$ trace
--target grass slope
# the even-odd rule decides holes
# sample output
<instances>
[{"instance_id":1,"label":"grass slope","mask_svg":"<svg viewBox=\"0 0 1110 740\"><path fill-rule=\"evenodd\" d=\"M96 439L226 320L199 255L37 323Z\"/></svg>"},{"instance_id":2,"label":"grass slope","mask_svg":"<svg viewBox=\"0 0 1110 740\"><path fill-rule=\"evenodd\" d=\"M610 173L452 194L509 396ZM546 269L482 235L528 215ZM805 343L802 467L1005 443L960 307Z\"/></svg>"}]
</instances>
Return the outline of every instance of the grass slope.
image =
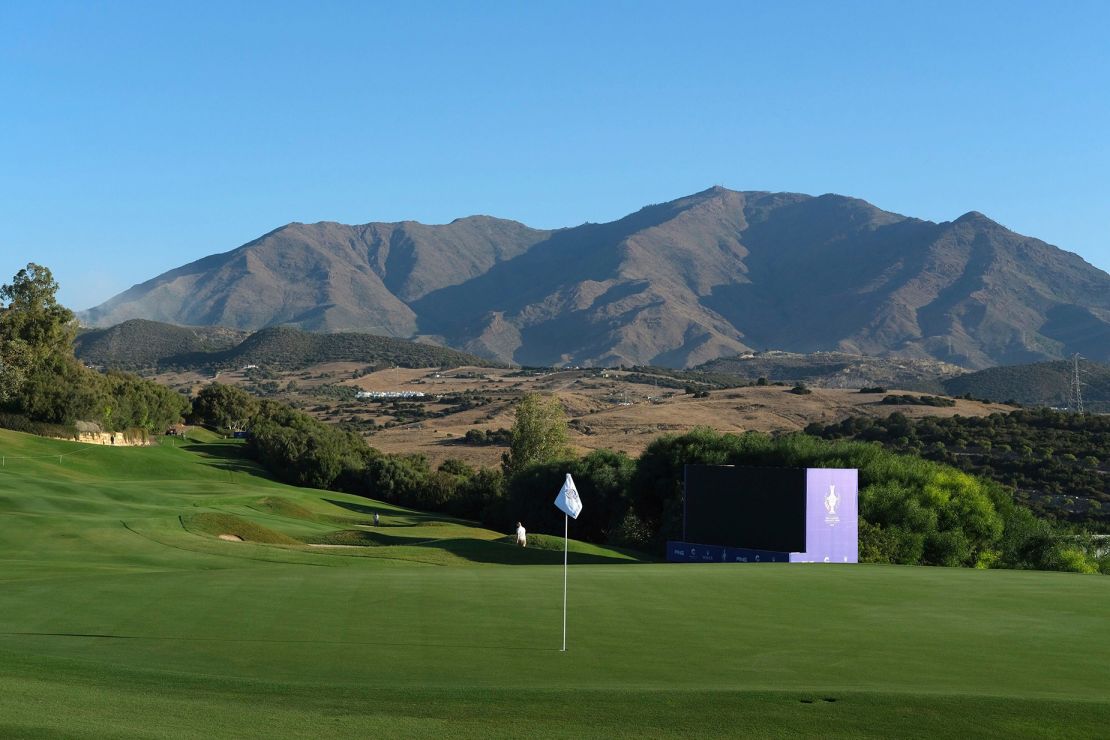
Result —
<instances>
[{"instance_id":1,"label":"grass slope","mask_svg":"<svg viewBox=\"0 0 1110 740\"><path fill-rule=\"evenodd\" d=\"M672 565L637 562L630 554L576 544L570 558L568 652L560 653L562 554L558 549L515 549L500 533L340 494L282 486L265 478L228 443L139 449L94 448L0 431L0 736L91 737L553 736L578 737L750 735L762 737L931 735L1097 737L1110 719L1110 641L1105 628L1110 606L1110 579L1064 574L885 567ZM282 544L220 541L215 530L239 521L281 536ZM360 539L356 547L315 547L305 543L344 539ZM381 527L367 526L374 510L382 515Z\"/></svg>"}]
</instances>

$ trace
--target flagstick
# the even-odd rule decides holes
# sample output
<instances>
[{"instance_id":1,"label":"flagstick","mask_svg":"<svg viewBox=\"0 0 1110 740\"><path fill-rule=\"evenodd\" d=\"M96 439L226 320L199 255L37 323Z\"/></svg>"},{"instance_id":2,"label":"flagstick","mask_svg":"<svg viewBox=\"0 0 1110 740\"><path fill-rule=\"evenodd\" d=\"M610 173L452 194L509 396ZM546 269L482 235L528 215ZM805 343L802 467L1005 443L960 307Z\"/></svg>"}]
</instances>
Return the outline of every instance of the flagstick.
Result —
<instances>
[{"instance_id":1,"label":"flagstick","mask_svg":"<svg viewBox=\"0 0 1110 740\"><path fill-rule=\"evenodd\" d=\"M562 651L566 652L566 622L567 600L567 556L569 544L569 516L565 515L564 570L564 592L563 615L563 640Z\"/></svg>"}]
</instances>

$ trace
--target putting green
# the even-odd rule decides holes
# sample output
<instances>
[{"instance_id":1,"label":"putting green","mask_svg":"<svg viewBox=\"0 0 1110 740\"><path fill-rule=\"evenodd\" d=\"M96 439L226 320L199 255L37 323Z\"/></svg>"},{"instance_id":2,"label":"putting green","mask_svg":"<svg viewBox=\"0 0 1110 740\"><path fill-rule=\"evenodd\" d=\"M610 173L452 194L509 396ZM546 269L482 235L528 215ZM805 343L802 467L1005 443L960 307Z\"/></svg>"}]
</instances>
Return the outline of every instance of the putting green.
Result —
<instances>
[{"instance_id":1,"label":"putting green","mask_svg":"<svg viewBox=\"0 0 1110 740\"><path fill-rule=\"evenodd\" d=\"M346 495L288 487L268 480L229 443L138 449L94 448L0 431L0 736L244 737L405 736L856 736L931 735L1095 737L1110 723L1110 579L1050 573L865 566L779 565L674 565L640 562L628 553L572 542L567 652L561 652L562 542L538 536L527 551L514 547L499 533ZM251 542L229 542L217 535L237 533ZM382 515L382 527L368 526L374 510Z\"/></svg>"}]
</instances>

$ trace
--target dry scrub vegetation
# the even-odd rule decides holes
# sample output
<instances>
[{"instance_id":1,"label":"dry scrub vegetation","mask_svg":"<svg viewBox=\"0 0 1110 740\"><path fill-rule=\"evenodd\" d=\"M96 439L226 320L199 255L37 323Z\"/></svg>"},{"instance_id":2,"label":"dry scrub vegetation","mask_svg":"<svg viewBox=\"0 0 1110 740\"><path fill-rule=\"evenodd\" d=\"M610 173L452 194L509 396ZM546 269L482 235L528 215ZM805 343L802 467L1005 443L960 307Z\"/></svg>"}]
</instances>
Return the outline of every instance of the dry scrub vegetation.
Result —
<instances>
[{"instance_id":1,"label":"dry scrub vegetation","mask_svg":"<svg viewBox=\"0 0 1110 740\"><path fill-rule=\"evenodd\" d=\"M218 382L236 385L295 405L322 420L359 429L373 446L387 453L423 454L435 465L450 457L478 466L497 465L504 446L466 444L467 432L487 432L512 427L514 403L527 392L553 393L560 399L570 423L571 443L580 452L609 448L637 455L660 434L686 431L702 425L726 432L760 431L777 432L800 430L812 422L831 423L856 414L883 417L898 411L911 418L926 416L981 416L1012 407L959 399L951 408L881 404L884 394L862 394L855 390L813 388L809 395L791 394L789 386L765 385L710 390L707 396L695 398L680 388L666 387L672 380L660 376L655 383L621 370L552 370L529 376L515 370L467 367L448 370L394 368L374 371L359 363L328 363L297 371L277 372L250 370L219 374ZM159 375L159 382L196 391L214 378L193 373ZM356 391L425 393L423 398L393 399L355 399Z\"/></svg>"}]
</instances>

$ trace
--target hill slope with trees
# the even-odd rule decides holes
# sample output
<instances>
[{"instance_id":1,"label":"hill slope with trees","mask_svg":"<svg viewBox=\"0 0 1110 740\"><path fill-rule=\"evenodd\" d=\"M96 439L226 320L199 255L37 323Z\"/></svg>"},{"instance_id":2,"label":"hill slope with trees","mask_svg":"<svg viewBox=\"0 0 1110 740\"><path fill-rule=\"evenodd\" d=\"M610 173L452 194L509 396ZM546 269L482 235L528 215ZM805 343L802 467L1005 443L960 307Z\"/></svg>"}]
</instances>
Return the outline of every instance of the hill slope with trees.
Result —
<instances>
[{"instance_id":1,"label":"hill slope with trees","mask_svg":"<svg viewBox=\"0 0 1110 740\"><path fill-rule=\"evenodd\" d=\"M943 387L948 394L958 396L970 396L999 402L1013 400L1024 405L1066 408L1074 403L1071 397L1076 365L1072 359L1050 362L996 367L943 380ZM1095 362L1080 357L1078 363L1079 377L1085 410L1098 413L1110 412L1110 364Z\"/></svg>"},{"instance_id":2,"label":"hill slope with trees","mask_svg":"<svg viewBox=\"0 0 1110 740\"><path fill-rule=\"evenodd\" d=\"M1078 415L1038 408L976 418L962 417L909 419L899 412L885 418L853 417L832 425L813 424L806 428L807 433L834 440L848 439L879 443L896 453L916 455L1000 482L1015 489L1016 499L1042 516L1081 525L1110 534L1110 415Z\"/></svg>"},{"instance_id":3,"label":"hill slope with trees","mask_svg":"<svg viewBox=\"0 0 1110 740\"><path fill-rule=\"evenodd\" d=\"M89 365L107 368L132 370L193 369L217 369L236 368L252 364L278 369L298 369L321 363L349 361L376 365L408 367L432 367L494 364L488 360L436 345L356 332L314 333L290 327L274 327L251 333L226 328L182 327L158 322L132 320L108 329L88 331L78 336L75 345L77 357Z\"/></svg>"},{"instance_id":4,"label":"hill slope with trees","mask_svg":"<svg viewBox=\"0 0 1110 740\"><path fill-rule=\"evenodd\" d=\"M83 362L91 366L135 371L158 368L166 358L180 355L218 352L232 348L249 336L249 332L221 327L186 327L139 319L133 319L108 328L84 330L77 335L74 342L75 355Z\"/></svg>"}]
</instances>

